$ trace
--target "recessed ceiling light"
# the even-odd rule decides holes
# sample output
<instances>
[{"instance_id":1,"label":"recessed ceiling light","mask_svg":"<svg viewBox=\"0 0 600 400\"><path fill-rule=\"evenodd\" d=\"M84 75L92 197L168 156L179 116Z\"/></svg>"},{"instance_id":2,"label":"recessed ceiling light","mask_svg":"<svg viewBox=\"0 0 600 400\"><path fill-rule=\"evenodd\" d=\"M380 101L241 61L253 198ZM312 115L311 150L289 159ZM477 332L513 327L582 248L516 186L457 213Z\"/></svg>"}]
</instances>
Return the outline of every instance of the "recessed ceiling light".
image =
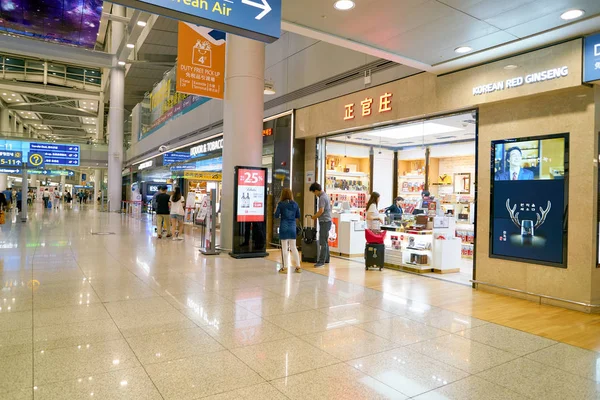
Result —
<instances>
[{"instance_id":1,"label":"recessed ceiling light","mask_svg":"<svg viewBox=\"0 0 600 400\"><path fill-rule=\"evenodd\" d=\"M509 70L517 69L518 67L518 65L511 64L504 66L504 69Z\"/></svg>"},{"instance_id":2,"label":"recessed ceiling light","mask_svg":"<svg viewBox=\"0 0 600 400\"><path fill-rule=\"evenodd\" d=\"M130 43L129 43L125 46L128 48L132 49L136 46L134 44Z\"/></svg>"},{"instance_id":3,"label":"recessed ceiling light","mask_svg":"<svg viewBox=\"0 0 600 400\"><path fill-rule=\"evenodd\" d=\"M147 23L144 21L139 21L138 20L137 25L141 27L145 27Z\"/></svg>"},{"instance_id":4,"label":"recessed ceiling light","mask_svg":"<svg viewBox=\"0 0 600 400\"><path fill-rule=\"evenodd\" d=\"M7 94L8 93L3 93L3 96L6 96Z\"/></svg>"},{"instance_id":5,"label":"recessed ceiling light","mask_svg":"<svg viewBox=\"0 0 600 400\"><path fill-rule=\"evenodd\" d=\"M339 0L335 2L334 7L338 10L345 11L353 9L355 5L354 1L350 0Z\"/></svg>"},{"instance_id":6,"label":"recessed ceiling light","mask_svg":"<svg viewBox=\"0 0 600 400\"><path fill-rule=\"evenodd\" d=\"M455 49L456 54L457 53L462 54L472 51L472 48L467 46L462 46Z\"/></svg>"},{"instance_id":7,"label":"recessed ceiling light","mask_svg":"<svg viewBox=\"0 0 600 400\"><path fill-rule=\"evenodd\" d=\"M118 61L118 65L121 66L125 66L126 64L126 62L124 61Z\"/></svg>"},{"instance_id":8,"label":"recessed ceiling light","mask_svg":"<svg viewBox=\"0 0 600 400\"><path fill-rule=\"evenodd\" d=\"M13 96L13 97L17 95L13 93L10 95Z\"/></svg>"},{"instance_id":9,"label":"recessed ceiling light","mask_svg":"<svg viewBox=\"0 0 600 400\"><path fill-rule=\"evenodd\" d=\"M578 18L584 15L586 13L582 10L578 9L572 9L574 10L569 10L560 15L561 19L566 20L570 20Z\"/></svg>"}]
</instances>

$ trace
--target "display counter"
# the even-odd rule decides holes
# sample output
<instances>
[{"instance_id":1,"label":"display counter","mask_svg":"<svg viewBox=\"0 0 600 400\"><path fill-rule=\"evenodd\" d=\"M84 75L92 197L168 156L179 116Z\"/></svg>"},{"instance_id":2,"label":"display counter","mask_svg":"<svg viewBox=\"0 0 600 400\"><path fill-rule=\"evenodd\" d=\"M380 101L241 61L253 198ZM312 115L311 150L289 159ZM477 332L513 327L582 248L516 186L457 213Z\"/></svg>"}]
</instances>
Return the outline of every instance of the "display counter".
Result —
<instances>
[{"instance_id":1,"label":"display counter","mask_svg":"<svg viewBox=\"0 0 600 400\"><path fill-rule=\"evenodd\" d=\"M385 239L385 266L389 268L406 270L421 273L435 272L440 273L451 273L460 271L461 259L461 238L455 236L456 226L454 219L446 217L430 217L431 221L427 225L430 229L411 229L396 225L383 225L382 229L387 232Z\"/></svg>"},{"instance_id":2,"label":"display counter","mask_svg":"<svg viewBox=\"0 0 600 400\"><path fill-rule=\"evenodd\" d=\"M365 231L366 223L362 219L360 215L352 212L334 212L332 215L332 229L329 242L331 254L346 257L363 257L366 243L365 236Z\"/></svg>"}]
</instances>

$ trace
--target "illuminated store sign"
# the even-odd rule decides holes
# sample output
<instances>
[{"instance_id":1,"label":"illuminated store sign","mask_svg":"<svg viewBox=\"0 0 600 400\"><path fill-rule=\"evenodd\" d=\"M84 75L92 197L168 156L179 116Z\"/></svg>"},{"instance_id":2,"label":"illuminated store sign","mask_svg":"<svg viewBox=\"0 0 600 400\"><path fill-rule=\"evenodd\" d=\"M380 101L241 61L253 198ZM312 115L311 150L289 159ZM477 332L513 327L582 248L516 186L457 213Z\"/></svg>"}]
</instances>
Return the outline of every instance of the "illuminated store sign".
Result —
<instances>
[{"instance_id":1,"label":"illuminated store sign","mask_svg":"<svg viewBox=\"0 0 600 400\"><path fill-rule=\"evenodd\" d=\"M346 104L345 107L344 120L351 120L355 119L357 115L364 117L371 116L374 112L374 108L380 114L387 112L392 111L392 100L393 94L387 92L379 97L378 108L376 102L374 106L374 99L368 97L360 102L360 108L356 107L355 103Z\"/></svg>"},{"instance_id":2,"label":"illuminated store sign","mask_svg":"<svg viewBox=\"0 0 600 400\"><path fill-rule=\"evenodd\" d=\"M148 161L140 164L139 163L138 170L142 170L153 166L153 160Z\"/></svg>"},{"instance_id":3,"label":"illuminated store sign","mask_svg":"<svg viewBox=\"0 0 600 400\"><path fill-rule=\"evenodd\" d=\"M533 84L568 76L569 71L567 66L552 69L514 78L508 79L504 81L499 81L478 86L473 88L473 95L476 96L510 89L519 87L525 84Z\"/></svg>"},{"instance_id":4,"label":"illuminated store sign","mask_svg":"<svg viewBox=\"0 0 600 400\"><path fill-rule=\"evenodd\" d=\"M223 138L215 140L209 142L203 143L191 148L190 151L190 155L192 158L201 155L205 153L223 149Z\"/></svg>"},{"instance_id":5,"label":"illuminated store sign","mask_svg":"<svg viewBox=\"0 0 600 400\"><path fill-rule=\"evenodd\" d=\"M583 75L583 82L590 82L600 80L600 33L584 38L583 59L583 66L584 70Z\"/></svg>"}]
</instances>

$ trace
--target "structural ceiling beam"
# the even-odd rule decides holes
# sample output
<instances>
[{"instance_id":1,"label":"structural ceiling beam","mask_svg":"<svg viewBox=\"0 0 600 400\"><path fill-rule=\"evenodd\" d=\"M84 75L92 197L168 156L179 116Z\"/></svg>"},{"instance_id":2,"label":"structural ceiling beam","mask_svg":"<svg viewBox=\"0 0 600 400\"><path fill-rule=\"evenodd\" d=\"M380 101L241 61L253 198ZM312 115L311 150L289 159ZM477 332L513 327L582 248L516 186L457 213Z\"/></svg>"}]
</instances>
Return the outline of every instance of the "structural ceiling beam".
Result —
<instances>
[{"instance_id":1,"label":"structural ceiling beam","mask_svg":"<svg viewBox=\"0 0 600 400\"><path fill-rule=\"evenodd\" d=\"M84 124L80 122L74 121L51 120L47 119L37 120L39 119L26 119L22 121L27 124L34 125L43 125L53 127L79 128L84 129L96 129L96 124Z\"/></svg>"},{"instance_id":2,"label":"structural ceiling beam","mask_svg":"<svg viewBox=\"0 0 600 400\"><path fill-rule=\"evenodd\" d=\"M98 101L100 97L100 93L90 91L52 86L45 86L41 84L31 83L16 82L5 80L0 80L0 90L12 91L25 94L38 94L55 96L72 99Z\"/></svg>"},{"instance_id":3,"label":"structural ceiling beam","mask_svg":"<svg viewBox=\"0 0 600 400\"><path fill-rule=\"evenodd\" d=\"M82 117L95 118L97 115L94 113L90 113L86 111L73 109L69 108L48 106L30 106L20 107L16 105L11 104L8 109L44 114L64 116L73 117Z\"/></svg>"},{"instance_id":4,"label":"structural ceiling beam","mask_svg":"<svg viewBox=\"0 0 600 400\"><path fill-rule=\"evenodd\" d=\"M0 47L3 52L28 57L34 57L44 60L62 62L75 65L97 68L110 68L113 64L113 55L107 53L71 46L67 46L54 43L25 38L2 35L0 38Z\"/></svg>"}]
</instances>

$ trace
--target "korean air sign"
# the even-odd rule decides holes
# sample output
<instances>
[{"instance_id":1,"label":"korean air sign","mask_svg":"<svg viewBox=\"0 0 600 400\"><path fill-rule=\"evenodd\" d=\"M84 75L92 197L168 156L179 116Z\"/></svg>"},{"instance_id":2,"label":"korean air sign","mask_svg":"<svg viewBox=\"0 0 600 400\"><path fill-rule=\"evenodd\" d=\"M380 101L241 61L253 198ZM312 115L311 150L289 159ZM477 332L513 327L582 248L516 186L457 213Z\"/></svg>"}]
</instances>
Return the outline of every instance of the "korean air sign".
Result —
<instances>
[{"instance_id":1,"label":"korean air sign","mask_svg":"<svg viewBox=\"0 0 600 400\"><path fill-rule=\"evenodd\" d=\"M594 35L586 37L584 40L584 47L583 51L584 55L583 81L585 82L600 81L600 33Z\"/></svg>"}]
</instances>

